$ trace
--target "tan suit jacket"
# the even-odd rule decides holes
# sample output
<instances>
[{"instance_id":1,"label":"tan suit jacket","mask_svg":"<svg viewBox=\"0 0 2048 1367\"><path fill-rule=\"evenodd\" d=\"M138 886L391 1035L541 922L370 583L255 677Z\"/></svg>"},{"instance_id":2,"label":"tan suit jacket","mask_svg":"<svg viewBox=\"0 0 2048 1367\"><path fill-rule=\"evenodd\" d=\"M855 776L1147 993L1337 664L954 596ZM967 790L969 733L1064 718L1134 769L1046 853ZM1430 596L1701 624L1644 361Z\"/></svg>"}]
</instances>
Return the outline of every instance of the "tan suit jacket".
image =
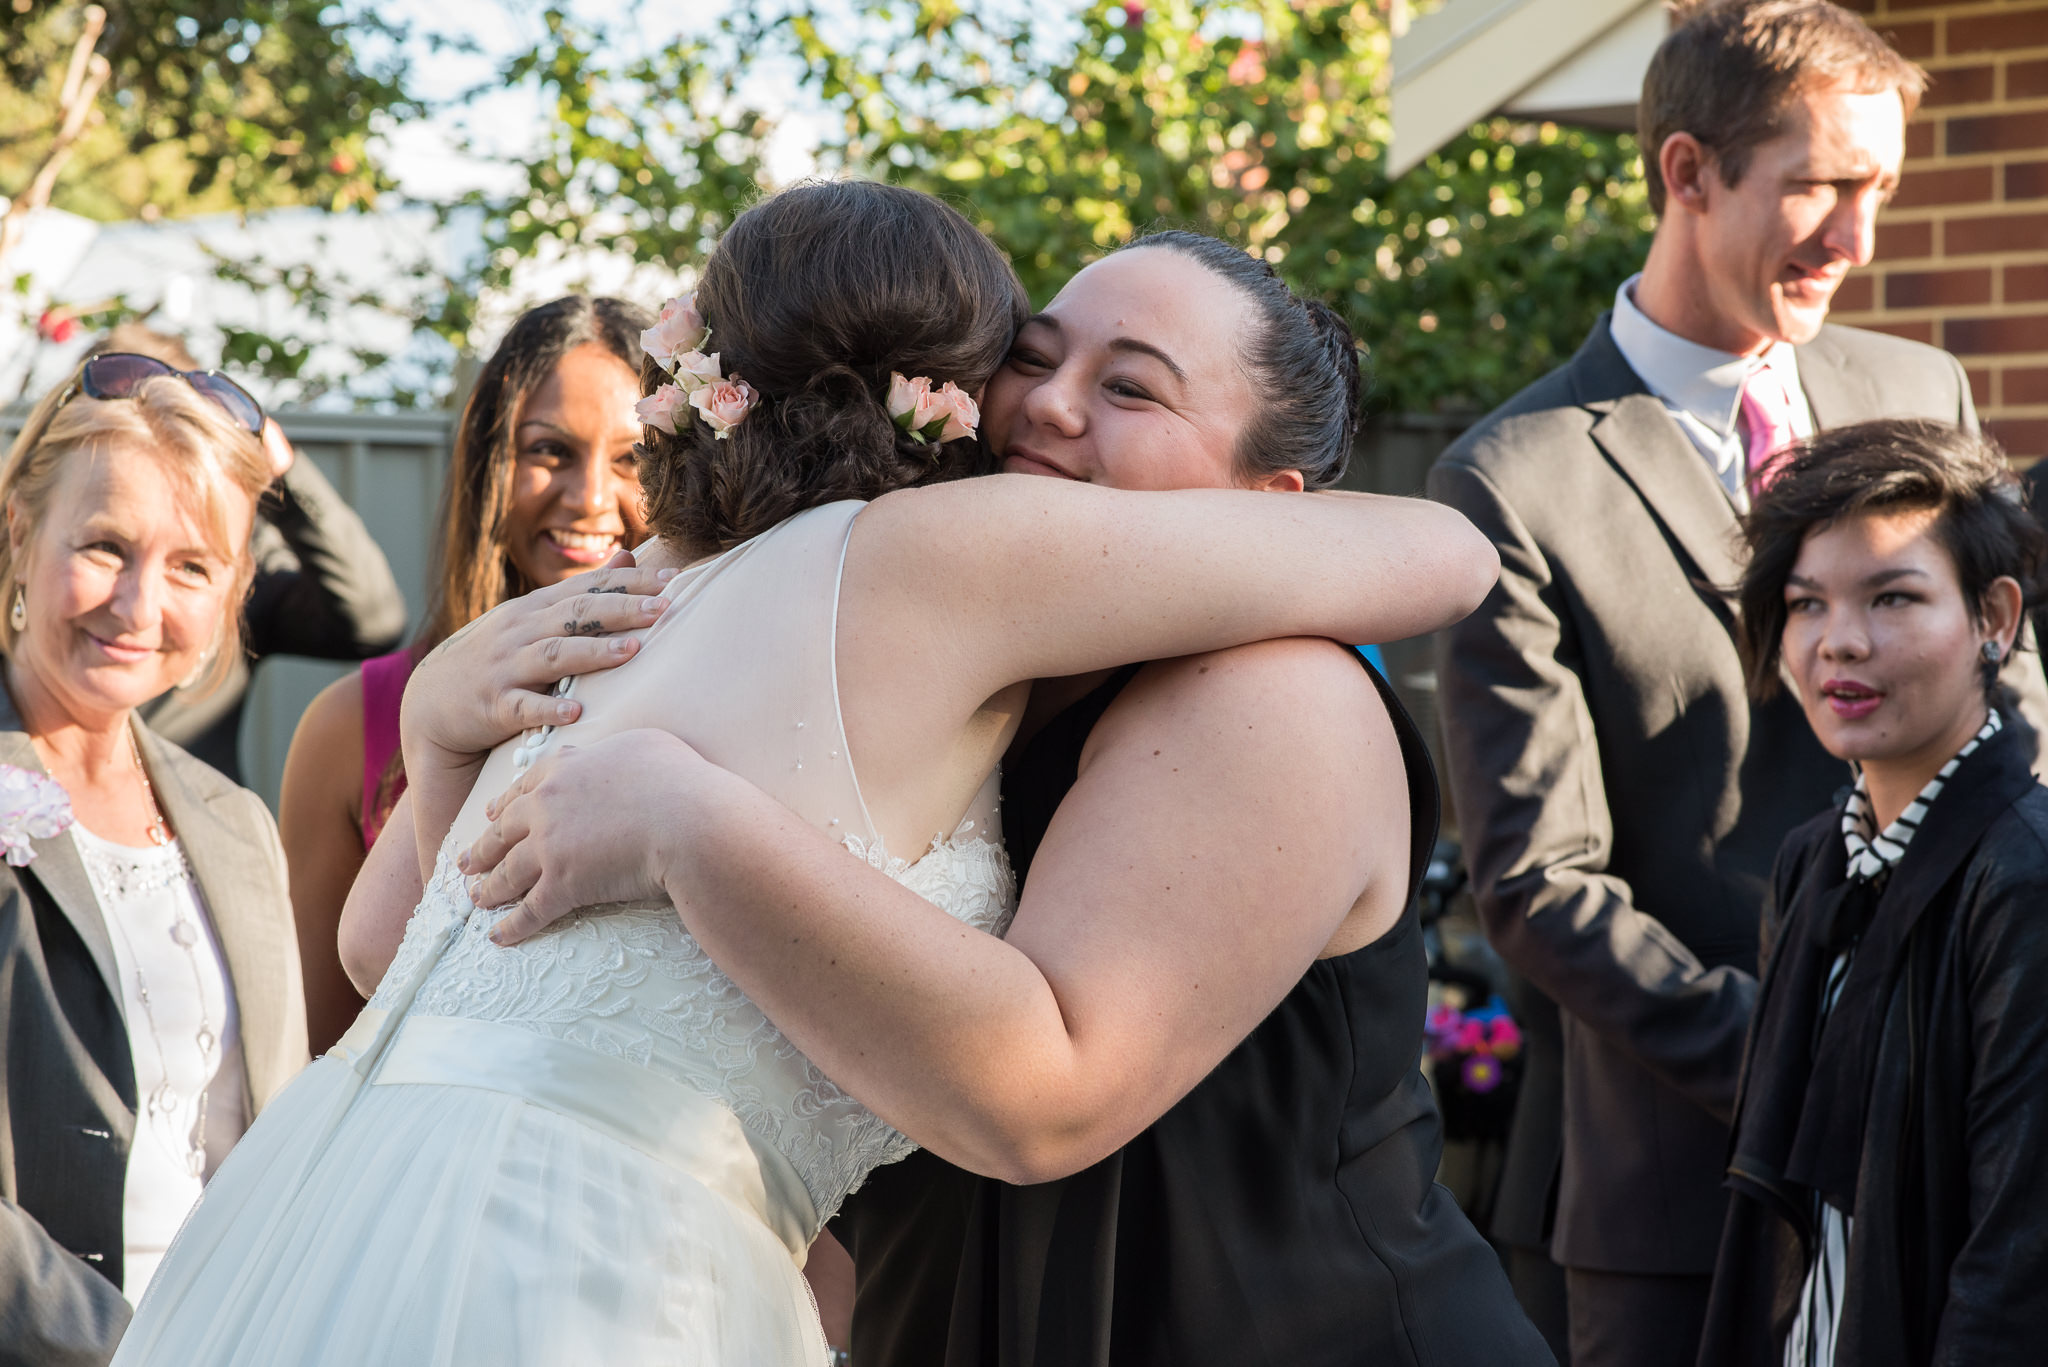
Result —
<instances>
[{"instance_id":1,"label":"tan suit jacket","mask_svg":"<svg viewBox=\"0 0 2048 1367\"><path fill-rule=\"evenodd\" d=\"M136 1087L111 937L69 833L35 843L35 859L23 869L0 867L0 1098L0 1367L105 1362L129 1316L118 1290L123 1274L122 1202L128 1154L135 1128ZM196 872L236 997L250 1119L305 1065L308 1053L302 980L281 846L268 811L257 797L138 724L136 736L158 802ZM13 704L0 690L0 762L40 771L40 762Z\"/></svg>"}]
</instances>

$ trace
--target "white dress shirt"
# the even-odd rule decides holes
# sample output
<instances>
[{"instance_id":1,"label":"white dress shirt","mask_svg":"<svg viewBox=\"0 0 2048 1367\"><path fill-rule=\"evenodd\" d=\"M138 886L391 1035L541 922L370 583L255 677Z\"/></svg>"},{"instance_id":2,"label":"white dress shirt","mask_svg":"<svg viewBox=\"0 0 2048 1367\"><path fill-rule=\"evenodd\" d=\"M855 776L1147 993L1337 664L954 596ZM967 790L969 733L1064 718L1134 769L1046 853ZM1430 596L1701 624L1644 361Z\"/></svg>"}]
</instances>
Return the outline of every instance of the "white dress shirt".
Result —
<instances>
[{"instance_id":1,"label":"white dress shirt","mask_svg":"<svg viewBox=\"0 0 2048 1367\"><path fill-rule=\"evenodd\" d=\"M1747 447L1738 419L1743 388L1751 373L1760 366L1777 372L1793 402L1789 425L1800 439L1814 435L1815 424L1799 382L1795 349L1785 342L1774 343L1761 357L1748 357L1700 345L1671 332L1649 319L1632 299L1640 274L1625 281L1617 292L1610 328L1617 349L1652 394L1659 398L1706 461L1738 510L1746 510Z\"/></svg>"}]
</instances>

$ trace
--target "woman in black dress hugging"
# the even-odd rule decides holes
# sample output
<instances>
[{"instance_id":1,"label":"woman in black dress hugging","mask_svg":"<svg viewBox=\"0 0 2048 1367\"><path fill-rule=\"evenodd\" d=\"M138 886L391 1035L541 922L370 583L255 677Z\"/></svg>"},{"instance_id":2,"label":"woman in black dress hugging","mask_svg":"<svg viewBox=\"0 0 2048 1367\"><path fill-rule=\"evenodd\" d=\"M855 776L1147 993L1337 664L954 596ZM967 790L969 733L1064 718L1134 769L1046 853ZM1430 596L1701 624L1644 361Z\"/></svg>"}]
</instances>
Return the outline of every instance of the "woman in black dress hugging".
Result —
<instances>
[{"instance_id":1,"label":"woman in black dress hugging","mask_svg":"<svg viewBox=\"0 0 2048 1367\"><path fill-rule=\"evenodd\" d=\"M1764 966L1728 1169L1732 1192L1701 1364L1983 1364L2040 1360L2048 1341L2048 1098L2041 1085L2048 1059L2048 795L2032 776L2017 714L2002 705L1998 682L2048 549L2000 452L1980 437L1930 422L1886 421L1832 430L1802 445L1755 503L1743 527L1752 557L1739 594L1752 691L1763 696L1790 680L1822 745L1856 767L1842 803L1793 832L1780 853L1763 936Z\"/></svg>"}]
</instances>

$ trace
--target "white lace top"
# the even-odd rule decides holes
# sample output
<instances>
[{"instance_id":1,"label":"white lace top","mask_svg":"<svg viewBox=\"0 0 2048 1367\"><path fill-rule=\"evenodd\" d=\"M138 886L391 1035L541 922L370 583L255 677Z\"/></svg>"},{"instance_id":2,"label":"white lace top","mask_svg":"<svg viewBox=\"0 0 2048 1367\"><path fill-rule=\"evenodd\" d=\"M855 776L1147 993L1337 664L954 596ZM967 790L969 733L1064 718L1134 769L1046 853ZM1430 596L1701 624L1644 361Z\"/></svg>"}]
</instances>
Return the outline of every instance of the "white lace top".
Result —
<instances>
[{"instance_id":1,"label":"white lace top","mask_svg":"<svg viewBox=\"0 0 2048 1367\"><path fill-rule=\"evenodd\" d=\"M124 1189L124 1295L136 1302L211 1173L243 1130L244 1084L233 989L195 877L177 840L162 846L134 847L111 842L74 823L70 830L109 931L120 981L139 1103Z\"/></svg>"}]
</instances>

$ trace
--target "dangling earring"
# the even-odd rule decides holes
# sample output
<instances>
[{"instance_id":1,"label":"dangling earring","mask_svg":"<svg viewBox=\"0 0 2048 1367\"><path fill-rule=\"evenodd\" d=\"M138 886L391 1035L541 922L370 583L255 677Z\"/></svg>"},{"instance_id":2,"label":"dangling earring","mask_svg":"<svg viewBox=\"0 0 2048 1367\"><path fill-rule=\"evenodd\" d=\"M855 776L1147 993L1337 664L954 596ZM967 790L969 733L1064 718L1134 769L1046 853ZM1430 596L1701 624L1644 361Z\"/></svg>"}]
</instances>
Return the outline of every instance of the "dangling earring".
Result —
<instances>
[{"instance_id":1,"label":"dangling earring","mask_svg":"<svg viewBox=\"0 0 2048 1367\"><path fill-rule=\"evenodd\" d=\"M1996 686L2002 659L2002 650L1996 641L1985 641L1981 647L1982 667L1984 685L1987 691Z\"/></svg>"},{"instance_id":2,"label":"dangling earring","mask_svg":"<svg viewBox=\"0 0 2048 1367\"><path fill-rule=\"evenodd\" d=\"M14 632L19 633L25 628L27 620L24 589L17 585L9 616L10 624Z\"/></svg>"}]
</instances>

